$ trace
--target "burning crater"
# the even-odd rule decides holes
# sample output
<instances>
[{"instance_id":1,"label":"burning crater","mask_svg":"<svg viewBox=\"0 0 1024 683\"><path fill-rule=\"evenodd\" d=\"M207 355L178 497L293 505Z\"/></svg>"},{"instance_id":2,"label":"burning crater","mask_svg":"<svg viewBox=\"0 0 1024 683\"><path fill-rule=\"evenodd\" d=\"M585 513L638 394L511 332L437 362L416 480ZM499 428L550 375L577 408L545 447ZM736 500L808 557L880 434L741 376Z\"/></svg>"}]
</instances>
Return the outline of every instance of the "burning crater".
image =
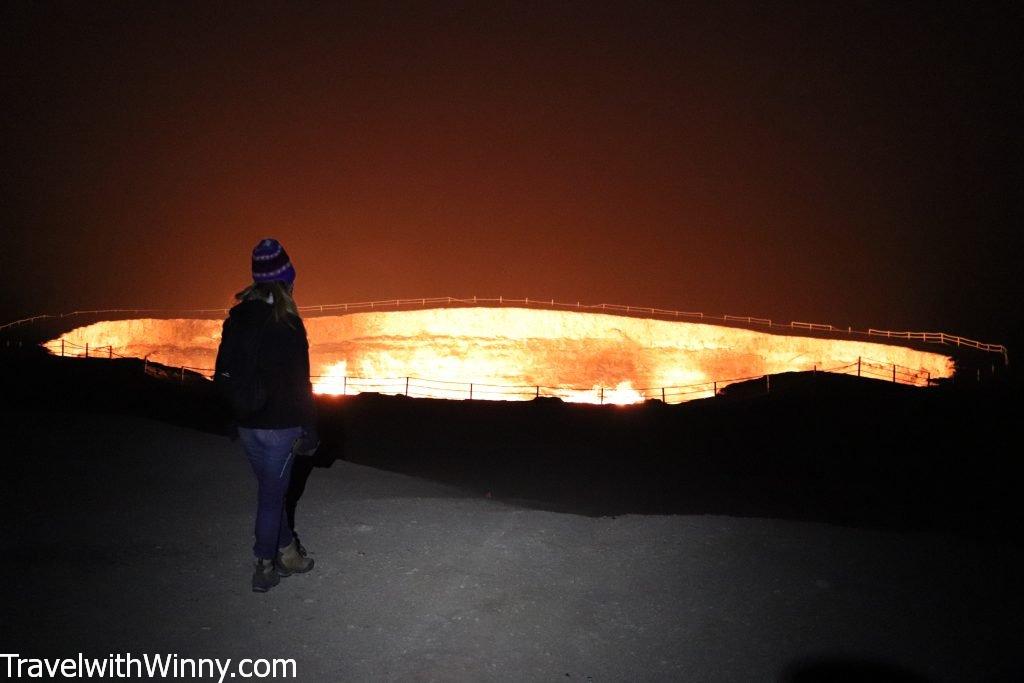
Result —
<instances>
[{"instance_id":1,"label":"burning crater","mask_svg":"<svg viewBox=\"0 0 1024 683\"><path fill-rule=\"evenodd\" d=\"M353 394L368 391L426 397L525 400L541 395L582 402L631 403L652 397L672 402L709 396L732 380L792 371L826 370L857 373L917 385L953 374L953 362L950 356L887 344L774 334L701 323L647 319L597 313L510 308L472 307L383 312L364 312L306 318L314 391L325 394ZM211 374L223 320L171 319L138 319L100 322L65 333L65 354L80 355L86 343L93 349L111 347L114 354L148 359L170 366L187 366ZM59 338L46 345L52 352L61 353Z\"/></svg>"}]
</instances>

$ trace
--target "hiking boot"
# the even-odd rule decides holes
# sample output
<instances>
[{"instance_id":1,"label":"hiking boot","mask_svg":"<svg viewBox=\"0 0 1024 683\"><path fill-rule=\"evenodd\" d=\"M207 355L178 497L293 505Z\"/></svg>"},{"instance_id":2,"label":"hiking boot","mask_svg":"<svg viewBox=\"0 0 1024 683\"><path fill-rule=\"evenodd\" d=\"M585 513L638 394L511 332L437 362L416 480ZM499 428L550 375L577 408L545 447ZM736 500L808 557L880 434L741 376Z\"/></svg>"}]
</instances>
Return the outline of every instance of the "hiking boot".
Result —
<instances>
[{"instance_id":1,"label":"hiking boot","mask_svg":"<svg viewBox=\"0 0 1024 683\"><path fill-rule=\"evenodd\" d=\"M280 576L286 577L296 573L304 573L310 571L313 567L314 562L313 558L307 557L306 550L299 542L296 536L287 547L281 549L275 560L276 570Z\"/></svg>"},{"instance_id":2,"label":"hiking boot","mask_svg":"<svg viewBox=\"0 0 1024 683\"><path fill-rule=\"evenodd\" d=\"M297 547L298 552L304 557L308 556L307 555L307 550L302 544L298 534L293 529L292 533L294 541Z\"/></svg>"},{"instance_id":3,"label":"hiking boot","mask_svg":"<svg viewBox=\"0 0 1024 683\"><path fill-rule=\"evenodd\" d=\"M266 592L271 588L280 582L280 577L275 569L275 561L266 559L257 559L254 564L254 570L252 578L252 592Z\"/></svg>"}]
</instances>

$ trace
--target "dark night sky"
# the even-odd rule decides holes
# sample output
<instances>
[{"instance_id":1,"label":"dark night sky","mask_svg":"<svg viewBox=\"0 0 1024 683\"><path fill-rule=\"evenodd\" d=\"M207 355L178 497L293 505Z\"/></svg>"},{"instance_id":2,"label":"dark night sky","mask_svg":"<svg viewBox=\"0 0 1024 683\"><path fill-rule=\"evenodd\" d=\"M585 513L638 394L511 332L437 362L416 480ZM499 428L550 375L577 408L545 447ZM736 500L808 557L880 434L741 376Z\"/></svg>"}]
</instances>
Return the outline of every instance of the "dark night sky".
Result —
<instances>
[{"instance_id":1,"label":"dark night sky","mask_svg":"<svg viewBox=\"0 0 1024 683\"><path fill-rule=\"evenodd\" d=\"M422 5L406 7L253 4L234 10L202 4L5 2L1 11L2 114L2 319L96 307L222 307L247 278L249 250L261 236L279 236L297 263L299 304L426 296L508 296L634 304L890 329L942 330L1004 343L1018 328L1022 203L1021 11L1018 4L968 3L952 12L935 3L706 4L628 3L599 10L596 3Z\"/></svg>"}]
</instances>

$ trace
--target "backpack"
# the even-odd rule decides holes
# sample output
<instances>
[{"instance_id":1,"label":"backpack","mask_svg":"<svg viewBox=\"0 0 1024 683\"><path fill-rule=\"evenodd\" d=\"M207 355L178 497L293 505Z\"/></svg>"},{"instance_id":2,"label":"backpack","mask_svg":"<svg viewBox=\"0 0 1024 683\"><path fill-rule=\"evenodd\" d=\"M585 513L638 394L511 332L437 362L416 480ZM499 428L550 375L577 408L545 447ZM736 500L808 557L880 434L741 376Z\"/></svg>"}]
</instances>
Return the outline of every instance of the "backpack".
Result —
<instances>
[{"instance_id":1,"label":"backpack","mask_svg":"<svg viewBox=\"0 0 1024 683\"><path fill-rule=\"evenodd\" d=\"M236 420L243 421L256 415L266 404L268 398L265 383L259 373L259 346L267 321L256 331L245 325L238 319L230 317L224 323L221 341L216 360L214 380L219 392L230 408Z\"/></svg>"}]
</instances>

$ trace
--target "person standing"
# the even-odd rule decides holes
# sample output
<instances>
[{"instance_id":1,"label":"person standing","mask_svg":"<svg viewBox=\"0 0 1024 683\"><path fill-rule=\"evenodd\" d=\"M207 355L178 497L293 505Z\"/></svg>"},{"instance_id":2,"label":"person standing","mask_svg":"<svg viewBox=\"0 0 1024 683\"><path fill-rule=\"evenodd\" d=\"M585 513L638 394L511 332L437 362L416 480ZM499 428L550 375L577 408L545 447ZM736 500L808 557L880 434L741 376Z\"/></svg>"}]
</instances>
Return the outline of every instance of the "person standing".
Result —
<instances>
[{"instance_id":1,"label":"person standing","mask_svg":"<svg viewBox=\"0 0 1024 683\"><path fill-rule=\"evenodd\" d=\"M238 434L257 481L257 499L252 590L265 593L284 577L310 571L314 565L289 521L288 506L294 511L295 500L286 502L295 458L313 456L319 444L310 376L307 334L293 297L296 272L283 246L273 238L262 239L252 251L252 283L235 296L237 302L224 322L214 378L231 405L238 427Z\"/></svg>"}]
</instances>

